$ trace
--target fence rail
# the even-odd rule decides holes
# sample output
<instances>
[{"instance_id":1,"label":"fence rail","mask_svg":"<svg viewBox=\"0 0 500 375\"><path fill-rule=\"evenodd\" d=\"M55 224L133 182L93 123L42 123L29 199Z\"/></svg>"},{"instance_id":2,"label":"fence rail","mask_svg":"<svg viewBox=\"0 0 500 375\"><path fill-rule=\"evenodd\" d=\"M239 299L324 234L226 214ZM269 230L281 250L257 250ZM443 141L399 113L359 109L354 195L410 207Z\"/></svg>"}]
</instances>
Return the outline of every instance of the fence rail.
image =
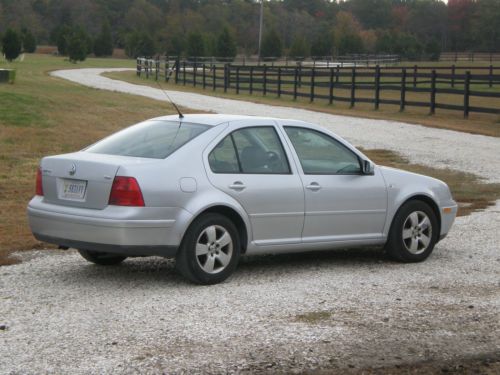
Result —
<instances>
[{"instance_id":1,"label":"fence rail","mask_svg":"<svg viewBox=\"0 0 500 375\"><path fill-rule=\"evenodd\" d=\"M358 103L370 103L377 109L382 105L398 105L403 112L408 107L426 107L432 115L439 109L461 111L466 118L471 112L500 115L500 90L496 90L500 85L500 67L491 65L486 67L464 67L448 66L424 67L416 65L403 67L348 67L304 66L300 64L293 66L245 65L205 63L191 60L148 59L138 58L137 63L137 75L158 80L172 81L176 84L188 85L214 90L232 91L238 94L242 93L283 96L290 96L294 99L308 98L310 102L323 100L331 104L335 102L344 102L353 107ZM440 101L439 98L444 94L453 100ZM388 97L383 97L384 91Z\"/></svg>"}]
</instances>

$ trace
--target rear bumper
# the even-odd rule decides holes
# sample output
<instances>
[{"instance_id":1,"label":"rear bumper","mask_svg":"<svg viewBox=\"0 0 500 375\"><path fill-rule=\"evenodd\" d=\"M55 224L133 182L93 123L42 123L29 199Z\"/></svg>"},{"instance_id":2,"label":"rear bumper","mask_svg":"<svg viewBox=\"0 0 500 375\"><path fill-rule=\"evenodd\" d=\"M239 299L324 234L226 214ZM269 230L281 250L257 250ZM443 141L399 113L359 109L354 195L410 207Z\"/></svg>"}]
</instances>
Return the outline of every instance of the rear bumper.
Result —
<instances>
[{"instance_id":1,"label":"rear bumper","mask_svg":"<svg viewBox=\"0 0 500 375\"><path fill-rule=\"evenodd\" d=\"M179 224L187 221L191 214L181 208L129 207L110 206L103 210L96 210L61 206L45 203L42 197L34 197L28 207L28 217L30 227L34 235L38 240L68 247L90 250L111 252L133 256L149 255L172 256L181 242L183 231Z\"/></svg>"}]
</instances>

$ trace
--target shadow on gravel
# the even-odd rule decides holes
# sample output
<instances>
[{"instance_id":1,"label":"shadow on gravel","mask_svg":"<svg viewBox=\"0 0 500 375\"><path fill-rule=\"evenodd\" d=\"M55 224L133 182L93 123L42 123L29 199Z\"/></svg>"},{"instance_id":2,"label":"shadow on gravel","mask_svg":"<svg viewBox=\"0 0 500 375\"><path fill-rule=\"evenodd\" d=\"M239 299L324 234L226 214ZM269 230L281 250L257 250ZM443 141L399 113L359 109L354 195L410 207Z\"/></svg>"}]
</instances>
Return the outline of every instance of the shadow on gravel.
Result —
<instances>
[{"instance_id":1,"label":"shadow on gravel","mask_svg":"<svg viewBox=\"0 0 500 375\"><path fill-rule=\"evenodd\" d=\"M247 278L253 281L257 278L267 279L278 274L282 277L300 277L301 272L308 272L313 268L320 271L330 272L334 269L342 269L348 266L362 269L394 265L385 255L381 249L365 248L363 249L337 250L287 254L246 256L242 257L234 275L225 283L229 283L236 278L241 281ZM62 266L55 272L65 283L69 281L78 283L87 282L94 284L101 282L134 285L147 283L169 284L182 284L191 285L175 271L175 260L156 257L146 258L129 258L119 265L115 266L101 266L88 263L83 259L75 266ZM74 253L75 258L80 256Z\"/></svg>"}]
</instances>

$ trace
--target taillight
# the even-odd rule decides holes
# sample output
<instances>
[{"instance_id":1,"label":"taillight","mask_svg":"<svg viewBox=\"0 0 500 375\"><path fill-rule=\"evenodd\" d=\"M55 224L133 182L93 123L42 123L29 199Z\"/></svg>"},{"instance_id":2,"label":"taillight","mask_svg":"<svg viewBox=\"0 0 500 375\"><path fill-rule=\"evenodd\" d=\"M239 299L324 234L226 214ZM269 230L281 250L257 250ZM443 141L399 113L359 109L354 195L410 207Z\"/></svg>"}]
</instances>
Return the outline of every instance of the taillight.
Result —
<instances>
[{"instance_id":1,"label":"taillight","mask_svg":"<svg viewBox=\"0 0 500 375\"><path fill-rule=\"evenodd\" d=\"M132 177L116 176L113 182L109 199L109 205L126 206L145 206L141 190L138 183L136 179Z\"/></svg>"},{"instance_id":2,"label":"taillight","mask_svg":"<svg viewBox=\"0 0 500 375\"><path fill-rule=\"evenodd\" d=\"M37 169L36 182L36 195L41 196L45 195L44 194L43 192L42 177L41 169L39 168Z\"/></svg>"}]
</instances>

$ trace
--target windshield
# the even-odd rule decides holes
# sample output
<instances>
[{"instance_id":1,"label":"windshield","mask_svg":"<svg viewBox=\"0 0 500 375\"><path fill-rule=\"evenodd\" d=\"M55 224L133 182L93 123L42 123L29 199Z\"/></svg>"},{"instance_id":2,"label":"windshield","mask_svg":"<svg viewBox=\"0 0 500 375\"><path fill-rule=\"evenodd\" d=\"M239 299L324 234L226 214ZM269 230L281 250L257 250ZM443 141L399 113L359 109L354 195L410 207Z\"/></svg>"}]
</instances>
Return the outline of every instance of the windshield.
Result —
<instances>
[{"instance_id":1,"label":"windshield","mask_svg":"<svg viewBox=\"0 0 500 375\"><path fill-rule=\"evenodd\" d=\"M175 122L159 120L148 120L120 131L104 139L85 149L86 152L115 155L136 157L161 159L165 158L182 146L209 128L209 126L199 124L183 123L179 127L179 122Z\"/></svg>"}]
</instances>

